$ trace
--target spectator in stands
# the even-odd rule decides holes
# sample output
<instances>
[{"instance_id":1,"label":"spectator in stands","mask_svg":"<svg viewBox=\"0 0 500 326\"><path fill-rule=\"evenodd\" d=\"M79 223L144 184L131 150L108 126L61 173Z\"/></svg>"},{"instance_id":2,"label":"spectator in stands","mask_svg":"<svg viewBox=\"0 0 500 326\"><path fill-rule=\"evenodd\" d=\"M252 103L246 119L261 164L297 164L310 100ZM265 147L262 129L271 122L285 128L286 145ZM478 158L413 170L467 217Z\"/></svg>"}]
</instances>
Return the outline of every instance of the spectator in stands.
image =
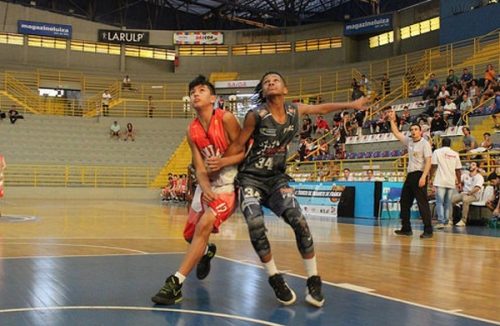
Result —
<instances>
[{"instance_id":1,"label":"spectator in stands","mask_svg":"<svg viewBox=\"0 0 500 326\"><path fill-rule=\"evenodd\" d=\"M131 122L127 123L125 132L124 133L124 139L122 140L127 141L130 137L131 141L135 141L135 131L133 126Z\"/></svg>"},{"instance_id":2,"label":"spectator in stands","mask_svg":"<svg viewBox=\"0 0 500 326\"><path fill-rule=\"evenodd\" d=\"M445 104L443 108L443 117L445 121L448 121L448 118L452 117L453 119L457 113L457 109L456 105L453 101L451 97L447 96L445 99Z\"/></svg>"},{"instance_id":3,"label":"spectator in stands","mask_svg":"<svg viewBox=\"0 0 500 326\"><path fill-rule=\"evenodd\" d=\"M361 89L360 86L357 81L356 78L353 78L353 80L351 84L352 88L352 93L351 98L353 101L358 99L364 96L365 95Z\"/></svg>"},{"instance_id":4,"label":"spectator in stands","mask_svg":"<svg viewBox=\"0 0 500 326\"><path fill-rule=\"evenodd\" d=\"M153 98L150 94L150 96L148 96L148 101L147 105L148 105L147 109L147 113L149 118L153 118L153 113L156 108L153 103Z\"/></svg>"},{"instance_id":5,"label":"spectator in stands","mask_svg":"<svg viewBox=\"0 0 500 326\"><path fill-rule=\"evenodd\" d=\"M430 131L432 137L435 137L443 135L445 133L448 126L447 121L443 120L440 113L435 111L433 119L431 121Z\"/></svg>"},{"instance_id":6,"label":"spectator in stands","mask_svg":"<svg viewBox=\"0 0 500 326\"><path fill-rule=\"evenodd\" d=\"M433 91L438 90L439 92L439 86L440 88L439 82L436 78L434 73L432 73L429 78L429 80L426 88L424 91L423 96L423 100L427 100L430 99L433 92Z\"/></svg>"},{"instance_id":7,"label":"spectator in stands","mask_svg":"<svg viewBox=\"0 0 500 326\"><path fill-rule=\"evenodd\" d=\"M24 116L20 114L19 113L14 105L13 105L9 111L8 112L9 117L11 124L15 124L15 122L19 119L24 119Z\"/></svg>"},{"instance_id":8,"label":"spectator in stands","mask_svg":"<svg viewBox=\"0 0 500 326\"><path fill-rule=\"evenodd\" d=\"M471 135L470 128L466 126L465 125L462 129L463 133L464 133L463 142L464 146L464 150L460 151L460 153L465 153L470 151L471 150L476 148L477 147L477 143L474 137Z\"/></svg>"},{"instance_id":9,"label":"spectator in stands","mask_svg":"<svg viewBox=\"0 0 500 326\"><path fill-rule=\"evenodd\" d=\"M166 186L162 189L161 194L162 201L168 201L172 200L171 196L172 180L173 178L171 173L169 173Z\"/></svg>"},{"instance_id":10,"label":"spectator in stands","mask_svg":"<svg viewBox=\"0 0 500 326\"><path fill-rule=\"evenodd\" d=\"M6 118L6 113L1 111L0 109L0 121Z\"/></svg>"},{"instance_id":11,"label":"spectator in stands","mask_svg":"<svg viewBox=\"0 0 500 326\"><path fill-rule=\"evenodd\" d=\"M102 106L102 110L103 116L108 116L109 106L110 102L112 98L111 93L110 95L109 90L105 90L102 95L101 102Z\"/></svg>"},{"instance_id":12,"label":"spectator in stands","mask_svg":"<svg viewBox=\"0 0 500 326\"><path fill-rule=\"evenodd\" d=\"M491 139L491 135L489 132L485 132L483 135L483 141L481 142L477 148L470 150L471 153L479 153L484 152L490 150L493 146L492 140Z\"/></svg>"},{"instance_id":13,"label":"spectator in stands","mask_svg":"<svg viewBox=\"0 0 500 326\"><path fill-rule=\"evenodd\" d=\"M133 90L130 77L127 75L123 78L122 83L122 90L126 89L131 90Z\"/></svg>"},{"instance_id":14,"label":"spectator in stands","mask_svg":"<svg viewBox=\"0 0 500 326\"><path fill-rule=\"evenodd\" d=\"M473 108L472 102L467 94L466 93L462 95L462 100L460 104L459 111L460 114L464 114L465 113ZM455 124L456 126L456 123Z\"/></svg>"},{"instance_id":15,"label":"spectator in stands","mask_svg":"<svg viewBox=\"0 0 500 326\"><path fill-rule=\"evenodd\" d=\"M497 121L497 118L500 114L500 86L496 86L495 89L495 99L493 104L492 117L493 121L494 119L495 129L500 129L500 126Z\"/></svg>"},{"instance_id":16,"label":"spectator in stands","mask_svg":"<svg viewBox=\"0 0 500 326\"><path fill-rule=\"evenodd\" d=\"M490 185L494 187L494 191L491 197L487 199L486 203L486 207L488 207L492 213L493 217L500 217L500 175L497 175L497 173L493 172L488 176L487 181L491 182L490 183Z\"/></svg>"},{"instance_id":17,"label":"spectator in stands","mask_svg":"<svg viewBox=\"0 0 500 326\"><path fill-rule=\"evenodd\" d=\"M305 117L303 120L303 125L302 123L300 134L299 132L300 138L300 139L304 139L308 138L312 136L312 125L311 120L309 117Z\"/></svg>"},{"instance_id":18,"label":"spectator in stands","mask_svg":"<svg viewBox=\"0 0 500 326\"><path fill-rule=\"evenodd\" d=\"M349 168L344 168L343 173L343 177L342 177L338 180L343 181L354 181L354 179Z\"/></svg>"},{"instance_id":19,"label":"spectator in stands","mask_svg":"<svg viewBox=\"0 0 500 326\"><path fill-rule=\"evenodd\" d=\"M320 136L322 136L328 132L330 128L327 121L324 119L322 115L318 115L316 121L316 134Z\"/></svg>"},{"instance_id":20,"label":"spectator in stands","mask_svg":"<svg viewBox=\"0 0 500 326\"><path fill-rule=\"evenodd\" d=\"M477 83L476 79L473 79L470 84L469 88L468 89L468 95L474 107L475 106L479 103L479 96L481 91L480 90L477 84Z\"/></svg>"},{"instance_id":21,"label":"spectator in stands","mask_svg":"<svg viewBox=\"0 0 500 326\"><path fill-rule=\"evenodd\" d=\"M468 71L468 68L463 68L463 72L461 77L460 80L461 86L463 90L464 90L468 89L471 84L473 77L472 73Z\"/></svg>"},{"instance_id":22,"label":"spectator in stands","mask_svg":"<svg viewBox=\"0 0 500 326\"><path fill-rule=\"evenodd\" d=\"M460 160L459 154L450 148L451 142L450 138L444 138L442 141L442 147L434 151L431 160L432 165L430 179L433 180L433 185L436 189L436 208L438 219L437 229L441 229L447 226L452 226L453 224L451 199L454 191L461 179L461 170L462 166Z\"/></svg>"},{"instance_id":23,"label":"spectator in stands","mask_svg":"<svg viewBox=\"0 0 500 326\"><path fill-rule=\"evenodd\" d=\"M366 113L365 111L356 111L354 115L353 126L354 127L356 127L357 131L356 129L355 135L361 136L362 134L362 130Z\"/></svg>"},{"instance_id":24,"label":"spectator in stands","mask_svg":"<svg viewBox=\"0 0 500 326\"><path fill-rule=\"evenodd\" d=\"M396 235L410 236L413 234L410 219L410 210L415 198L424 224L424 231L419 238L432 238L433 234L431 219L431 214L427 196L427 178L430 172L432 152L431 146L422 136L422 131L420 126L416 124L410 125L410 137L404 136L398 129L396 121L396 116L394 111L389 111L389 118L391 125L391 130L394 135L407 149L409 158L407 176L402 188L400 217L402 225L400 230L395 230Z\"/></svg>"},{"instance_id":25,"label":"spectator in stands","mask_svg":"<svg viewBox=\"0 0 500 326\"><path fill-rule=\"evenodd\" d=\"M492 64L488 64L486 68L485 74L484 77L485 82L484 83L484 90L488 89L489 85L496 86L497 82L497 77L496 73Z\"/></svg>"},{"instance_id":26,"label":"spectator in stands","mask_svg":"<svg viewBox=\"0 0 500 326\"><path fill-rule=\"evenodd\" d=\"M404 106L398 125L399 130L401 131L403 128L403 126L411 123L411 114L409 110L408 106Z\"/></svg>"},{"instance_id":27,"label":"spectator in stands","mask_svg":"<svg viewBox=\"0 0 500 326\"><path fill-rule=\"evenodd\" d=\"M373 169L368 169L366 172L366 177L363 179L366 181L376 181L376 178L375 178Z\"/></svg>"},{"instance_id":28,"label":"spectator in stands","mask_svg":"<svg viewBox=\"0 0 500 326\"><path fill-rule=\"evenodd\" d=\"M471 162L469 169L469 174L462 174L461 179L461 184L459 188L460 193L453 196L452 199L452 204L457 204L461 202L463 203L462 211L462 215L461 220L455 225L461 227L466 225L468 217L469 207L471 203L480 200L482 188L483 188L484 180L483 176L478 172L478 168L476 162Z\"/></svg>"},{"instance_id":29,"label":"spectator in stands","mask_svg":"<svg viewBox=\"0 0 500 326\"><path fill-rule=\"evenodd\" d=\"M440 107L445 105L446 103L446 97L450 97L450 94L445 85L442 85L437 97L437 107Z\"/></svg>"},{"instance_id":30,"label":"spectator in stands","mask_svg":"<svg viewBox=\"0 0 500 326\"><path fill-rule=\"evenodd\" d=\"M359 84L361 88L361 91L366 94L370 94L369 93L371 90L369 79L367 78L365 74L362 74Z\"/></svg>"},{"instance_id":31,"label":"spectator in stands","mask_svg":"<svg viewBox=\"0 0 500 326\"><path fill-rule=\"evenodd\" d=\"M387 73L384 73L382 78L381 81L381 88L384 96L388 95L391 91L390 80L388 77Z\"/></svg>"},{"instance_id":32,"label":"spectator in stands","mask_svg":"<svg viewBox=\"0 0 500 326\"><path fill-rule=\"evenodd\" d=\"M482 105L487 101L493 96L495 95L495 90L494 92L495 87L492 82L487 87L482 93L482 95L479 101L479 105Z\"/></svg>"},{"instance_id":33,"label":"spectator in stands","mask_svg":"<svg viewBox=\"0 0 500 326\"><path fill-rule=\"evenodd\" d=\"M116 137L117 140L120 139L121 128L117 121L114 121L110 127L110 138Z\"/></svg>"},{"instance_id":34,"label":"spectator in stands","mask_svg":"<svg viewBox=\"0 0 500 326\"><path fill-rule=\"evenodd\" d=\"M460 84L459 81L458 77L455 74L454 70L450 68L449 73L446 79L446 89L451 92L451 90L454 85L458 86Z\"/></svg>"}]
</instances>

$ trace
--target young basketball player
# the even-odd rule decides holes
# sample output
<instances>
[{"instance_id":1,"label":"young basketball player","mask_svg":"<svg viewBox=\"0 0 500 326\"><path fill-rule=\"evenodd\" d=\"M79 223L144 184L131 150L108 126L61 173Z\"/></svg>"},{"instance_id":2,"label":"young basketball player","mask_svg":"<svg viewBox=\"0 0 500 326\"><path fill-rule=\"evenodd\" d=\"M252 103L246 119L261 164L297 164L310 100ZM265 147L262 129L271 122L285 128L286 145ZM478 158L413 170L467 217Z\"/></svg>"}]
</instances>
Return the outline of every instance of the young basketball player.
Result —
<instances>
[{"instance_id":1,"label":"young basketball player","mask_svg":"<svg viewBox=\"0 0 500 326\"><path fill-rule=\"evenodd\" d=\"M294 191L288 184L290 177L285 174L287 150L288 145L294 138L299 129L300 116L308 114L321 114L348 109L362 109L367 100L363 98L347 103L329 103L314 105L307 105L299 103L285 103L285 96L288 92L284 78L277 72L268 72L262 78L256 90L260 105L247 113L239 139L232 144L228 154L242 152L249 141L253 139L253 144L240 168L237 180L240 190L241 210L246 220L252 244L269 276L269 282L274 291L279 302L285 305L293 304L296 300L296 294L286 283L276 267L266 233L262 206L266 206L293 228L298 249L303 259L307 275L306 302L320 308L325 302L321 289L322 281L318 275L312 235L298 203L294 196ZM220 165L219 158L208 159L208 166L216 170Z\"/></svg>"},{"instance_id":2,"label":"young basketball player","mask_svg":"<svg viewBox=\"0 0 500 326\"><path fill-rule=\"evenodd\" d=\"M198 183L192 202L187 223L184 232L184 237L191 244L178 270L167 278L165 284L151 300L157 304L169 305L182 301L181 287L185 279L198 262L197 277L201 279L205 278L210 270L210 261L216 253L216 246L212 244L207 245L211 232L218 232L219 227L232 213L235 207L235 197L234 180L237 173L236 163L242 160L243 154L230 157L222 157L231 143L239 136L240 126L233 114L219 109L213 109L216 99L214 86L203 76L199 76L189 84L189 89L191 105L196 110L197 116L188 127L187 137L191 149L195 171ZM211 157L218 157L226 167L215 172L207 168L206 160Z\"/></svg>"}]
</instances>

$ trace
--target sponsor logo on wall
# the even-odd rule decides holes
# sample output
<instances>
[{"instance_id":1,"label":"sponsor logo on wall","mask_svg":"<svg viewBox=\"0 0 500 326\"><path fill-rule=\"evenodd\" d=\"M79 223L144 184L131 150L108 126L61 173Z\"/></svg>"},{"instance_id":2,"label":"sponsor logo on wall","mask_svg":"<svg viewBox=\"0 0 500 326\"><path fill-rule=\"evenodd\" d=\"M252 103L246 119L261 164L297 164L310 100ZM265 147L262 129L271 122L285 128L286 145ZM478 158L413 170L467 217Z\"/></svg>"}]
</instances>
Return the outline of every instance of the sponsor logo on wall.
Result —
<instances>
[{"instance_id":1,"label":"sponsor logo on wall","mask_svg":"<svg viewBox=\"0 0 500 326\"><path fill-rule=\"evenodd\" d=\"M375 16L359 19L353 20L345 23L344 28L344 35L348 36L355 35L368 34L375 33L392 30L393 28L392 18L392 14L388 14L382 15Z\"/></svg>"},{"instance_id":2,"label":"sponsor logo on wall","mask_svg":"<svg viewBox=\"0 0 500 326\"><path fill-rule=\"evenodd\" d=\"M48 23L31 21L18 20L18 33L23 34L35 35L65 38L71 39L72 35L72 25L65 25Z\"/></svg>"},{"instance_id":3,"label":"sponsor logo on wall","mask_svg":"<svg viewBox=\"0 0 500 326\"><path fill-rule=\"evenodd\" d=\"M101 30L101 28L98 32L98 41L108 43L114 43L123 44L121 43L130 44L149 44L149 32L134 31L112 30Z\"/></svg>"},{"instance_id":4,"label":"sponsor logo on wall","mask_svg":"<svg viewBox=\"0 0 500 326\"><path fill-rule=\"evenodd\" d=\"M223 32L175 32L173 36L173 40L174 44L179 45L200 45L205 44L218 45L223 44Z\"/></svg>"}]
</instances>

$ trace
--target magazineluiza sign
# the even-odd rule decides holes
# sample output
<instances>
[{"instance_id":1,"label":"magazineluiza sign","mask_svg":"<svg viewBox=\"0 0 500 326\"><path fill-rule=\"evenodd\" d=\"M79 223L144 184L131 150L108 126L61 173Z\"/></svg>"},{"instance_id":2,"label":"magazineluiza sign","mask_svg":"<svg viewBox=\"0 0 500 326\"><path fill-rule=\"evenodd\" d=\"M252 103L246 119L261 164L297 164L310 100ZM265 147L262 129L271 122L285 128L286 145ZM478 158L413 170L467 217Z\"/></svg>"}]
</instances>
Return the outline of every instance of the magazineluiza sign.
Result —
<instances>
[{"instance_id":1,"label":"magazineluiza sign","mask_svg":"<svg viewBox=\"0 0 500 326\"><path fill-rule=\"evenodd\" d=\"M344 28L344 35L348 36L353 35L368 34L392 30L393 26L392 18L392 14L385 14L387 15L382 15L359 19L354 20L345 23Z\"/></svg>"},{"instance_id":2,"label":"magazineluiza sign","mask_svg":"<svg viewBox=\"0 0 500 326\"><path fill-rule=\"evenodd\" d=\"M208 44L213 45L219 45L224 43L224 36L222 32L175 32L173 35L174 44L179 45L204 45Z\"/></svg>"},{"instance_id":3,"label":"magazineluiza sign","mask_svg":"<svg viewBox=\"0 0 500 326\"><path fill-rule=\"evenodd\" d=\"M65 38L71 39L72 33L72 25L67 25L55 24L40 22L18 20L18 34L25 34L45 36Z\"/></svg>"},{"instance_id":4,"label":"magazineluiza sign","mask_svg":"<svg viewBox=\"0 0 500 326\"><path fill-rule=\"evenodd\" d=\"M98 32L98 41L108 43L117 43L122 44L120 43L135 44L149 44L149 32L132 31L114 30L101 30L101 28Z\"/></svg>"}]
</instances>

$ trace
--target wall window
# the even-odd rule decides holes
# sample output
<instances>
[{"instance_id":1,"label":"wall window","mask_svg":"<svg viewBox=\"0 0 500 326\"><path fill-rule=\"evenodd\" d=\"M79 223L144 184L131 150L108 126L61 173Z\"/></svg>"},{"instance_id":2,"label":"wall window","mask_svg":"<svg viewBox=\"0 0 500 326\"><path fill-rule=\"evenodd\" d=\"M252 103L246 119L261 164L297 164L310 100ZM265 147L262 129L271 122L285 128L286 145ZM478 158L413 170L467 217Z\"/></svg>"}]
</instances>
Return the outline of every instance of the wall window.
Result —
<instances>
[{"instance_id":1,"label":"wall window","mask_svg":"<svg viewBox=\"0 0 500 326\"><path fill-rule=\"evenodd\" d=\"M7 44L20 45L24 45L24 39L22 34L4 33L0 33L0 44Z\"/></svg>"},{"instance_id":2,"label":"wall window","mask_svg":"<svg viewBox=\"0 0 500 326\"><path fill-rule=\"evenodd\" d=\"M401 28L400 31L401 39L405 39L427 33L431 31L438 30L440 27L440 21L439 16L431 19L423 21L407 26Z\"/></svg>"},{"instance_id":3,"label":"wall window","mask_svg":"<svg viewBox=\"0 0 500 326\"><path fill-rule=\"evenodd\" d=\"M300 40L295 42L295 52L315 51L319 50L335 48L342 48L342 37L331 37L333 38L312 39L304 40Z\"/></svg>"},{"instance_id":4,"label":"wall window","mask_svg":"<svg viewBox=\"0 0 500 326\"><path fill-rule=\"evenodd\" d=\"M179 55L182 56L227 56L229 52L229 46L217 45L179 45Z\"/></svg>"},{"instance_id":5,"label":"wall window","mask_svg":"<svg viewBox=\"0 0 500 326\"><path fill-rule=\"evenodd\" d=\"M94 42L78 40L71 40L70 47L71 50L76 51L88 52L95 53L115 55L120 55L120 45Z\"/></svg>"},{"instance_id":6,"label":"wall window","mask_svg":"<svg viewBox=\"0 0 500 326\"><path fill-rule=\"evenodd\" d=\"M171 50L155 48L147 47L143 47L127 45L125 48L125 56L144 58L148 58L162 60L175 61L175 51Z\"/></svg>"},{"instance_id":7,"label":"wall window","mask_svg":"<svg viewBox=\"0 0 500 326\"><path fill-rule=\"evenodd\" d=\"M388 32L372 37L369 38L369 47L371 48L378 47L384 45L389 44L394 42L394 32L393 31L389 32Z\"/></svg>"},{"instance_id":8,"label":"wall window","mask_svg":"<svg viewBox=\"0 0 500 326\"><path fill-rule=\"evenodd\" d=\"M40 36L32 35L28 35L28 46L38 47L49 48L62 49L66 49L66 43L67 43L66 39L55 38L51 37Z\"/></svg>"},{"instance_id":9,"label":"wall window","mask_svg":"<svg viewBox=\"0 0 500 326\"><path fill-rule=\"evenodd\" d=\"M292 50L290 42L278 42L274 43L253 43L242 45L236 45L232 47L232 55L250 55L271 54L288 53Z\"/></svg>"}]
</instances>

